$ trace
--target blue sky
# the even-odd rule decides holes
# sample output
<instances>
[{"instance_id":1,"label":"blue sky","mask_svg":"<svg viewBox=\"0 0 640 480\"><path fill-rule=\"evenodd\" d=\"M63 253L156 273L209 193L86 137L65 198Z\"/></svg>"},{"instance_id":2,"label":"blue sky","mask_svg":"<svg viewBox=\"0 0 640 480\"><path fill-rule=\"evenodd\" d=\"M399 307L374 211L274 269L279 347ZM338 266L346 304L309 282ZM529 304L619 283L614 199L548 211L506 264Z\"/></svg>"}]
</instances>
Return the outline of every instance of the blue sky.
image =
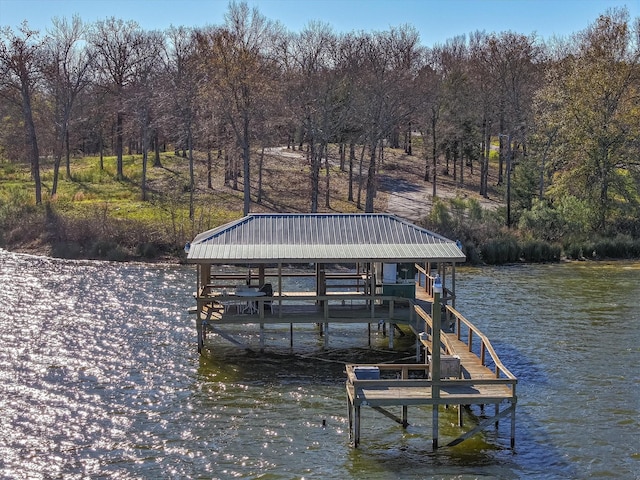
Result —
<instances>
[{"instance_id":1,"label":"blue sky","mask_svg":"<svg viewBox=\"0 0 640 480\"><path fill-rule=\"evenodd\" d=\"M249 6L256 6L268 19L279 20L289 31L300 31L311 21L315 20L327 23L337 32L385 30L392 26L412 25L418 30L422 44L428 46L443 42L455 36L478 30L489 32L511 31L523 34L535 33L544 40L555 36L566 36L584 29L609 8L627 6L632 17L640 17L640 0L247 0ZM84 22L91 22L113 16L125 20L135 20L145 29L164 29L172 25L194 26L219 25L224 22L224 14L228 9L229 0L0 0L0 26L18 27L25 18L30 27L44 32L55 16L68 18L78 13Z\"/></svg>"}]
</instances>

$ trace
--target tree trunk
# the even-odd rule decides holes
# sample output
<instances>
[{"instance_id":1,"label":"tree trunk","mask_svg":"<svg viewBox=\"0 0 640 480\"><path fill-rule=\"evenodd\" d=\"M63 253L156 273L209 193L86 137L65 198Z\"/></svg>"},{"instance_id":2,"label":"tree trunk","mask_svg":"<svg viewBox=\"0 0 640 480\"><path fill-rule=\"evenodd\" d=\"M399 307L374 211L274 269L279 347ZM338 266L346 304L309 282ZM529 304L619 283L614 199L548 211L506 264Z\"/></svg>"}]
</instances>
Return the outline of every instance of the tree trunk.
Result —
<instances>
[{"instance_id":1,"label":"tree trunk","mask_svg":"<svg viewBox=\"0 0 640 480\"><path fill-rule=\"evenodd\" d=\"M311 137L308 145L309 149L310 175L311 189L311 213L317 213L318 209L319 185L319 174L321 158L317 158L322 154L318 153L315 142L315 138Z\"/></svg>"},{"instance_id":2,"label":"tree trunk","mask_svg":"<svg viewBox=\"0 0 640 480\"><path fill-rule=\"evenodd\" d=\"M59 172L60 168L61 160L61 152L58 151L55 155L54 163L53 182L52 180L51 197L53 198L56 196L57 192Z\"/></svg>"},{"instance_id":3,"label":"tree trunk","mask_svg":"<svg viewBox=\"0 0 640 480\"><path fill-rule=\"evenodd\" d=\"M207 150L207 185L209 189L212 189L212 154L210 145L208 145Z\"/></svg>"},{"instance_id":4,"label":"tree trunk","mask_svg":"<svg viewBox=\"0 0 640 480\"><path fill-rule=\"evenodd\" d=\"M329 157L328 148L326 143L324 143L323 148L325 159L325 163L326 181L325 185L326 189L325 194L325 206L328 210L330 207L330 172Z\"/></svg>"},{"instance_id":5,"label":"tree trunk","mask_svg":"<svg viewBox=\"0 0 640 480\"><path fill-rule=\"evenodd\" d=\"M189 154L189 171L190 185L189 192L190 190L189 201L189 218L193 221L195 217L194 212L194 199L195 187L194 168L193 147L193 143L191 127L189 125L187 134L187 138Z\"/></svg>"},{"instance_id":6,"label":"tree trunk","mask_svg":"<svg viewBox=\"0 0 640 480\"><path fill-rule=\"evenodd\" d=\"M63 147L62 148L63 139L62 141L63 134L56 129L54 143L54 168L52 184L51 193L51 198L54 198L57 194L58 183L59 177L59 172L62 159L62 155Z\"/></svg>"},{"instance_id":7,"label":"tree trunk","mask_svg":"<svg viewBox=\"0 0 640 480\"><path fill-rule=\"evenodd\" d=\"M148 157L147 124L146 125L147 120L146 117L143 121L142 134L142 176L141 180L142 200L145 201L147 200L147 167Z\"/></svg>"},{"instance_id":8,"label":"tree trunk","mask_svg":"<svg viewBox=\"0 0 640 480\"><path fill-rule=\"evenodd\" d=\"M356 160L355 151L355 144L352 142L350 142L349 163L349 167L348 178L349 176L348 185L348 201L353 201L353 173L354 161Z\"/></svg>"},{"instance_id":9,"label":"tree trunk","mask_svg":"<svg viewBox=\"0 0 640 480\"><path fill-rule=\"evenodd\" d=\"M454 185L457 181L457 170L458 160L459 154L457 144L458 146L457 140L454 140L453 145L453 150L452 154L453 158L453 177ZM447 171L448 169L449 159L447 156Z\"/></svg>"},{"instance_id":10,"label":"tree trunk","mask_svg":"<svg viewBox=\"0 0 640 480\"><path fill-rule=\"evenodd\" d=\"M498 185L502 185L503 181L504 156L504 146L503 137L499 135L499 162L498 181ZM505 125L504 124L504 119L501 114L499 125L499 131L500 133L504 132Z\"/></svg>"},{"instance_id":11,"label":"tree trunk","mask_svg":"<svg viewBox=\"0 0 640 480\"><path fill-rule=\"evenodd\" d=\"M258 174L257 197L257 203L260 204L262 203L262 191L263 171L264 157L265 147L263 146L260 153L258 167Z\"/></svg>"},{"instance_id":12,"label":"tree trunk","mask_svg":"<svg viewBox=\"0 0 640 480\"><path fill-rule=\"evenodd\" d=\"M437 139L435 125L436 127L436 120L434 115L432 122L432 159L433 165L432 172L433 176L432 181L432 197L436 199L437 193L437 189L436 185L437 177Z\"/></svg>"},{"instance_id":13,"label":"tree trunk","mask_svg":"<svg viewBox=\"0 0 640 480\"><path fill-rule=\"evenodd\" d=\"M123 169L123 113L118 111L116 122L116 143L117 165L117 180L124 180Z\"/></svg>"},{"instance_id":14,"label":"tree trunk","mask_svg":"<svg viewBox=\"0 0 640 480\"><path fill-rule=\"evenodd\" d=\"M65 144L66 166L66 174L68 179L71 181L72 177L70 169L70 148L69 131L67 126L65 123L65 134L64 132Z\"/></svg>"},{"instance_id":15,"label":"tree trunk","mask_svg":"<svg viewBox=\"0 0 640 480\"><path fill-rule=\"evenodd\" d=\"M102 129L100 129L99 136L99 143L100 171L104 171L104 147L103 134Z\"/></svg>"},{"instance_id":16,"label":"tree trunk","mask_svg":"<svg viewBox=\"0 0 640 480\"><path fill-rule=\"evenodd\" d=\"M463 141L461 138L459 147L460 155L460 186L464 185L464 168L465 164L464 145Z\"/></svg>"},{"instance_id":17,"label":"tree trunk","mask_svg":"<svg viewBox=\"0 0 640 480\"><path fill-rule=\"evenodd\" d=\"M158 131L156 128L154 131L154 149L155 155L153 167L157 168L161 168L162 166L161 160L160 157L160 151L159 136Z\"/></svg>"},{"instance_id":18,"label":"tree trunk","mask_svg":"<svg viewBox=\"0 0 640 480\"><path fill-rule=\"evenodd\" d=\"M362 209L361 197L362 195L363 173L364 154L365 152L366 146L364 143L362 147L359 163L358 182L357 206L358 209Z\"/></svg>"},{"instance_id":19,"label":"tree trunk","mask_svg":"<svg viewBox=\"0 0 640 480\"><path fill-rule=\"evenodd\" d=\"M243 161L244 187L243 191L244 197L243 212L245 216L250 213L251 199L250 169L250 144L249 117L245 115L243 123L243 142L242 146L243 150Z\"/></svg>"},{"instance_id":20,"label":"tree trunk","mask_svg":"<svg viewBox=\"0 0 640 480\"><path fill-rule=\"evenodd\" d=\"M42 203L41 182L39 164L39 151L34 121L32 111L30 94L28 90L28 86L23 84L22 88L23 110L27 139L30 149L32 179L34 180L35 188L35 201L38 206Z\"/></svg>"},{"instance_id":21,"label":"tree trunk","mask_svg":"<svg viewBox=\"0 0 640 480\"><path fill-rule=\"evenodd\" d=\"M365 206L365 213L374 213L374 201L376 189L376 165L377 141L373 141L371 146L369 168L368 166L367 184Z\"/></svg>"}]
</instances>

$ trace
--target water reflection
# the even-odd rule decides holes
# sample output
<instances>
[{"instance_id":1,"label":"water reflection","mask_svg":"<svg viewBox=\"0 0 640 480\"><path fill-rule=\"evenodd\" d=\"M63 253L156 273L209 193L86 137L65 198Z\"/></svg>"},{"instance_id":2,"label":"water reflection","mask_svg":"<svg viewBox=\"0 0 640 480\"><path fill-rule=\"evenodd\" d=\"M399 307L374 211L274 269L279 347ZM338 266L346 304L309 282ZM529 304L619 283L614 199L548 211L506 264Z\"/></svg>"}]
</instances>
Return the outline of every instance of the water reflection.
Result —
<instances>
[{"instance_id":1,"label":"water reflection","mask_svg":"<svg viewBox=\"0 0 640 480\"><path fill-rule=\"evenodd\" d=\"M634 477L640 458L636 440L640 430L639 313L639 263L547 265L458 270L458 309L488 335L504 363L520 378L516 454L507 449L509 430L490 430L454 448L431 452L431 409L410 407L407 431L371 410L363 414L362 447L354 451L348 444L343 366L291 355L286 348L263 354L221 344L211 358L196 355L193 320L185 312L191 304L195 272L187 267L62 261L0 252L0 476L4 478L216 478L272 476L276 478L541 478ZM455 411L443 412L443 436L456 437ZM367 331L358 327L335 332L338 341ZM322 343L312 331L308 345L317 349ZM412 342L396 337L396 344L412 351ZM381 349L387 342L374 331L374 344Z\"/></svg>"}]
</instances>

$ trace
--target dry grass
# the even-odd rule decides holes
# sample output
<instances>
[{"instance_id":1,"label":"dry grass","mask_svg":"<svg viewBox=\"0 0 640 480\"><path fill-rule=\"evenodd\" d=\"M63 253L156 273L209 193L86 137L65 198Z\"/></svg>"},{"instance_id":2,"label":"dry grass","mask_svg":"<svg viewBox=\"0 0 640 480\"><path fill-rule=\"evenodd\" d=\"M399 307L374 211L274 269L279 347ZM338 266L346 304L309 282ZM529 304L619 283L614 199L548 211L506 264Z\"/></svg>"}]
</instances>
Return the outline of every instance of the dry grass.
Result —
<instances>
[{"instance_id":1,"label":"dry grass","mask_svg":"<svg viewBox=\"0 0 640 480\"><path fill-rule=\"evenodd\" d=\"M30 193L21 201L15 195L16 188L31 193L33 188L28 172L28 166L0 165L5 171L8 167L14 174L0 176L0 205L3 198L11 198L14 213L2 219L6 231L0 238L7 248L35 253L50 253L57 243L66 245L79 255L106 240L119 238L118 245L131 253L136 245L150 245L164 253L173 249L177 251L198 233L242 217L244 178L239 177L236 184L224 184L224 159L213 158L211 175L212 185L208 187L206 154L197 151L194 156L195 175L194 218L189 217L189 163L187 158L169 153L162 154L162 168L148 166L147 181L149 195L147 201L141 198L141 155L125 155L125 181L115 180L115 157L106 157L101 171L97 157L73 159L72 168L73 179L60 178L58 196L52 199L48 193L51 186L53 166L45 160L42 165L43 195L48 214L34 207ZM271 148L264 151L261 182L259 168L260 152L253 152L251 178L251 213L305 213L311 211L311 195L310 168L305 152L283 148ZM406 155L403 150L386 148L378 172L378 190L374 202L374 211L392 213L416 222L429 212L432 201L432 183L423 181L425 162L420 146L414 146L414 155ZM361 149L357 150L353 181L353 201L348 200L349 174L339 168L338 146L331 146L329 153L329 202L327 206L327 173L323 164L320 174L320 188L317 211L347 213L363 211L366 193L366 178L362 179L359 198L358 172ZM498 204L499 192L491 192L489 200L478 197L478 178L467 169L465 173L465 185L459 185L450 177L439 173L437 195L443 198L459 197L475 197L487 209ZM490 185L496 185L497 169L493 167ZM362 171L366 173L368 161L366 151ZM263 188L258 198L260 183ZM25 222L25 211L30 221Z\"/></svg>"},{"instance_id":2,"label":"dry grass","mask_svg":"<svg viewBox=\"0 0 640 480\"><path fill-rule=\"evenodd\" d=\"M309 163L304 152L289 150L285 148L273 148L264 153L261 202L257 203L259 178L258 161L260 153L255 152L252 158L251 186L252 198L251 212L309 212L311 208L311 188ZM401 149L386 148L378 173L378 190L374 203L374 211L395 213L403 216L402 203L421 202L427 210L430 205L433 186L431 181L424 181L425 160L420 148L414 148L414 155L408 155ZM326 205L326 170L323 164L320 174L320 193L318 199L318 212L358 212L364 207L366 191L366 178L362 178L360 205L358 205L358 189L359 151L353 179L353 201L348 201L349 180L348 171L340 171L337 145L329 149L329 206ZM206 162L199 154L196 168L198 201L205 205L215 205L215 208L241 212L243 205L243 177L238 178L237 190L224 185L224 169L221 161L214 162L212 189L206 187ZM469 168L465 169L464 184L455 181L451 175L444 175L440 165L437 180L437 196L444 198L460 197L477 199L484 208L495 208L501 201L501 193L494 187L497 183L497 165L490 169L490 186L489 199L479 196L479 166L476 165L473 174ZM389 202L397 190L414 192L414 195L402 195L402 199ZM365 175L367 158L365 153L363 169Z\"/></svg>"}]
</instances>

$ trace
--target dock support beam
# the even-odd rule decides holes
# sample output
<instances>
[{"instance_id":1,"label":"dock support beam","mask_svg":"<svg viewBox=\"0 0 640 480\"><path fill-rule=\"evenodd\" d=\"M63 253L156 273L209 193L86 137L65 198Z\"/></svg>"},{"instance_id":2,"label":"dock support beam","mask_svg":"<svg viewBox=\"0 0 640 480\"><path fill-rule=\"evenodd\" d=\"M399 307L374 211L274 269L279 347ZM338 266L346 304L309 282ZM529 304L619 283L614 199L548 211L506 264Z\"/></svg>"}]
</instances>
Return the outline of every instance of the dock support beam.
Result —
<instances>
[{"instance_id":1,"label":"dock support beam","mask_svg":"<svg viewBox=\"0 0 640 480\"><path fill-rule=\"evenodd\" d=\"M433 435L432 442L434 451L438 448L439 401L440 395L440 374L441 370L440 366L441 334L441 313L440 298L442 291L442 285L440 277L436 276L434 280L433 287L432 320L432 343L431 370L433 409L432 419L433 425Z\"/></svg>"},{"instance_id":2,"label":"dock support beam","mask_svg":"<svg viewBox=\"0 0 640 480\"><path fill-rule=\"evenodd\" d=\"M264 334L264 323L261 323L260 326L259 343L260 341L260 351L261 353L264 352L265 343Z\"/></svg>"}]
</instances>

